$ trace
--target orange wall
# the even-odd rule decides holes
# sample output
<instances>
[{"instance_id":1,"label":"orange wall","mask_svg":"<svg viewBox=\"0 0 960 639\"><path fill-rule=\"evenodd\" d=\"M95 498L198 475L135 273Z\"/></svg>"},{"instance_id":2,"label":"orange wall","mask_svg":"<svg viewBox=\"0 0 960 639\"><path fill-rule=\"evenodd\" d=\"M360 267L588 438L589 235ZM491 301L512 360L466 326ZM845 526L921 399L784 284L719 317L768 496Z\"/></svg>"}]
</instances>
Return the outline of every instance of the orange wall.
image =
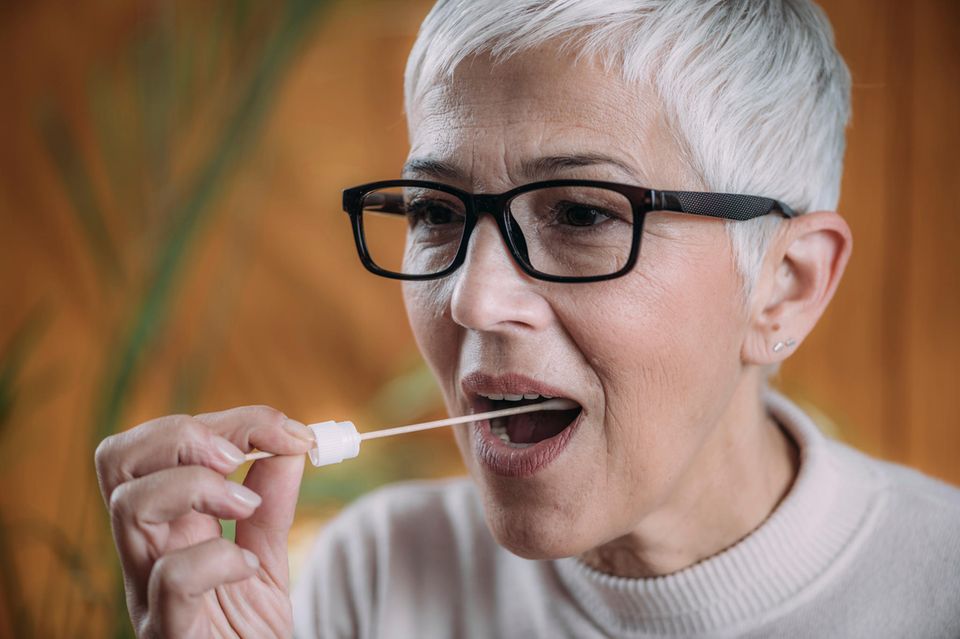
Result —
<instances>
[{"instance_id":1,"label":"orange wall","mask_svg":"<svg viewBox=\"0 0 960 639\"><path fill-rule=\"evenodd\" d=\"M145 304L156 287L156 264L170 249L169 237L223 144L222 125L235 113L262 45L280 25L283 3L264 3L246 23L230 3L118 4L102 0L85 3L83 11L52 2L17 3L0 9L0 54L9 66L0 111L0 436L0 478L9 489L0 496L1 636L21 612L36 635L102 636L115 617L115 564L91 464L97 429L127 427L160 414L267 402L302 420L348 416L372 427L437 413L441 408L412 343L396 284L369 276L360 267L337 195L343 186L397 174L407 149L401 101L402 65L427 2L351 1L318 13L278 72L245 141L216 182L160 311ZM835 26L838 42L854 73L854 109L841 209L855 231L855 251L847 275L820 326L784 368L780 384L801 402L816 407L843 438L866 450L960 484L957 363L960 359L960 221L950 189L960 180L955 150L960 147L960 6L952 0L830 0L823 3ZM433 433L392 447L376 446L356 463L307 477L303 515L327 514L345 500L388 480L459 473L461 466L448 435ZM113 422L102 406L117 383L118 357L129 350L139 355ZM142 348L130 348L132 327L143 317L157 317Z\"/></svg>"},{"instance_id":2,"label":"orange wall","mask_svg":"<svg viewBox=\"0 0 960 639\"><path fill-rule=\"evenodd\" d=\"M853 72L853 121L848 133L848 149L840 210L853 228L855 253L832 306L809 339L783 369L783 386L819 407L836 422L843 437L873 454L909 464L954 483L960 483L960 381L960 220L950 191L960 180L957 146L960 141L960 5L952 0L921 0L914 2L851 0L826 0L822 3L834 25L839 48Z\"/></svg>"}]
</instances>

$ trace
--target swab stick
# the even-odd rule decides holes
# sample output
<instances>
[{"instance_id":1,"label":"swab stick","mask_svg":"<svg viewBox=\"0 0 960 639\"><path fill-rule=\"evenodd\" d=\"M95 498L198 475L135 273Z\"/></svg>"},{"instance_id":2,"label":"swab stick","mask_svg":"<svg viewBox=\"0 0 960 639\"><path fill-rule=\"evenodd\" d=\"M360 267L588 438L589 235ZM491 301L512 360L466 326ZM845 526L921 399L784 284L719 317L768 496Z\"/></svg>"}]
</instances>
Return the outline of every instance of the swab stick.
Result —
<instances>
[{"instance_id":1,"label":"swab stick","mask_svg":"<svg viewBox=\"0 0 960 639\"><path fill-rule=\"evenodd\" d=\"M565 399L557 398L538 403L439 420L361 433L357 433L351 422L326 422L309 426L316 436L318 447L311 450L311 460L316 465L326 465L317 461L326 459L321 452L317 458L317 449L330 444L326 435L333 435L338 440L332 445L341 449L345 446L349 449L358 449L360 441L404 434L442 427L525 413L556 410L570 410L578 407L578 403ZM262 451L254 451L245 456L247 461L251 461L275 456L276 454ZM335 463L345 458L356 456L356 452L340 455L340 459L328 463ZM337 432L333 431L337 427L341 427ZM340 453L346 452L339 449Z\"/></svg>"}]
</instances>

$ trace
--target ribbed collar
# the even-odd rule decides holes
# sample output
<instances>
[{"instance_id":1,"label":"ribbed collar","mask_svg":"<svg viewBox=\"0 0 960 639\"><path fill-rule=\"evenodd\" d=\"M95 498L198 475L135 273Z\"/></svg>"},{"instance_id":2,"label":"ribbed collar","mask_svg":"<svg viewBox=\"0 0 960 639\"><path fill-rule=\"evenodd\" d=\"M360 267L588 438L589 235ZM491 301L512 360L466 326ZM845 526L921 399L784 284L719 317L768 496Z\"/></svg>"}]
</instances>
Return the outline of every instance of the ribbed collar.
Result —
<instances>
[{"instance_id":1,"label":"ribbed collar","mask_svg":"<svg viewBox=\"0 0 960 639\"><path fill-rule=\"evenodd\" d=\"M781 610L821 577L866 526L877 493L876 481L868 467L859 463L844 448L825 439L811 419L786 397L772 390L765 395L766 408L795 440L800 450L800 468L791 490L762 525L735 545L686 569L661 577L638 579L616 577L597 572L575 557L554 561L559 577L587 615L609 635L633 637L647 635L685 636L744 631Z\"/></svg>"}]
</instances>

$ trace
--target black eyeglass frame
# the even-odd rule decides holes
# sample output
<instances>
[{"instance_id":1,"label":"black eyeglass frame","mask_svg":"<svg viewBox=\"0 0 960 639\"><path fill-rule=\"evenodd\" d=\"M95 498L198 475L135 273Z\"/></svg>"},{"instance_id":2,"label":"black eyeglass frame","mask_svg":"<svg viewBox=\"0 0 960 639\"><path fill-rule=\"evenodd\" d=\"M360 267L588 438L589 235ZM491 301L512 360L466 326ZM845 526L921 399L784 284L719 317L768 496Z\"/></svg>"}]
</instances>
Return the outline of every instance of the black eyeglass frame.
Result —
<instances>
[{"instance_id":1,"label":"black eyeglass frame","mask_svg":"<svg viewBox=\"0 0 960 639\"><path fill-rule=\"evenodd\" d=\"M427 180L396 179L368 183L345 189L342 198L343 209L350 217L356 246L362 263L369 272L388 278L409 281L421 281L439 279L452 273L465 262L470 238L481 216L488 213L492 216L513 259L527 275L540 280L565 283L584 283L608 280L623 276L634 267L639 253L641 237L646 214L655 211L668 211L741 221L745 221L773 213L789 218L797 216L793 209L778 200L761 196L691 191L668 191L612 182L576 179L558 179L528 183L499 194L473 194L446 184ZM538 271L526 260L524 247L517 243L514 232L522 239L522 233L510 214L508 203L519 195L536 190L556 187L582 187L607 189L623 195L630 202L633 213L633 237L629 256L623 267L614 273L595 276L557 276ZM464 227L456 255L448 267L436 273L417 275L399 273L381 268L373 260L366 245L362 221L364 199L370 192L391 187L429 188L456 196L464 205Z\"/></svg>"}]
</instances>

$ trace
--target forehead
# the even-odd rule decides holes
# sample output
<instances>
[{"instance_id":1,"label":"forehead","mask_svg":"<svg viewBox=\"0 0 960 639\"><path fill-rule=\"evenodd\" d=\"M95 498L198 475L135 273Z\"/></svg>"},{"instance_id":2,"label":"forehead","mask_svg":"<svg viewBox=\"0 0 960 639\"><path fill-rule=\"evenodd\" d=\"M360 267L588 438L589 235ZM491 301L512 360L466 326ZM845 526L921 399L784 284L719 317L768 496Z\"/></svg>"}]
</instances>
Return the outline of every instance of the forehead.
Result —
<instances>
[{"instance_id":1,"label":"forehead","mask_svg":"<svg viewBox=\"0 0 960 639\"><path fill-rule=\"evenodd\" d=\"M407 175L468 181L479 187L506 186L571 171L590 171L602 177L660 188L693 188L656 96L643 85L627 83L617 71L606 69L595 60L563 54L549 46L516 54L505 61L492 61L488 55L468 58L456 68L451 77L431 84L414 104L408 116L411 144Z\"/></svg>"}]
</instances>

